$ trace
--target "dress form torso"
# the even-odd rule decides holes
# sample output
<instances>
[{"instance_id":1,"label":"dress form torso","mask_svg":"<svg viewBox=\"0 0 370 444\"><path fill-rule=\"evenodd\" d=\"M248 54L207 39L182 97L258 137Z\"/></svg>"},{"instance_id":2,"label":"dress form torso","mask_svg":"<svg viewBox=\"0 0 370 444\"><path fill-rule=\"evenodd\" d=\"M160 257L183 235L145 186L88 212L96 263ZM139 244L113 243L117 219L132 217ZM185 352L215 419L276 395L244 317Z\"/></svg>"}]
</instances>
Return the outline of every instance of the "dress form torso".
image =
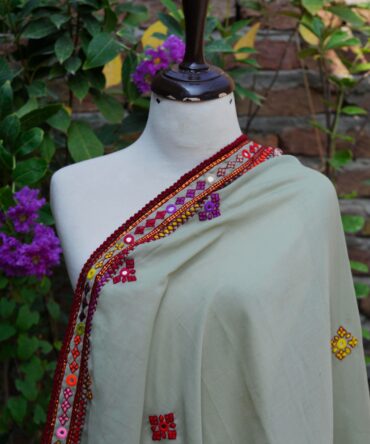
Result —
<instances>
[{"instance_id":1,"label":"dress form torso","mask_svg":"<svg viewBox=\"0 0 370 444\"><path fill-rule=\"evenodd\" d=\"M233 141L242 134L238 121L233 92L217 99L200 102L184 102L169 100L152 93L148 121L142 134L133 144L122 150L103 156L76 163L60 169L52 177L50 188L50 201L58 235L62 246L68 274L74 290L75 289L81 268L92 252L119 226L163 190L170 186L185 173L226 145Z\"/></svg>"}]
</instances>

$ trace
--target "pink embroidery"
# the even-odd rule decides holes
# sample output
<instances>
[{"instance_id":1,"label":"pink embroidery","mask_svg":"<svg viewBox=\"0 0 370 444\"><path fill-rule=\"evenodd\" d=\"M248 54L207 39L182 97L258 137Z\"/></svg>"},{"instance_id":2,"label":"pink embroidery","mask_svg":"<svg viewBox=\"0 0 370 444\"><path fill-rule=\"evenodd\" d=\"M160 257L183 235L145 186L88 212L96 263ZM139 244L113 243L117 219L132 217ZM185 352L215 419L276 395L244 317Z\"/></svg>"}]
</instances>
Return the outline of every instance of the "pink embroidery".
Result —
<instances>
[{"instance_id":1,"label":"pink embroidery","mask_svg":"<svg viewBox=\"0 0 370 444\"><path fill-rule=\"evenodd\" d=\"M177 435L176 426L174 419L174 415L172 412L167 414L158 416L154 415L149 416L149 421L151 425L152 435L152 441L159 441L163 439L176 440Z\"/></svg>"},{"instance_id":2,"label":"pink embroidery","mask_svg":"<svg viewBox=\"0 0 370 444\"><path fill-rule=\"evenodd\" d=\"M136 281L136 274L135 276L136 271L134 267L134 260L135 259L126 257L124 260L125 264L126 265L122 268L121 268L118 274L119 275L114 276L113 279L113 283L116 284L120 282L124 283L130 281Z\"/></svg>"}]
</instances>

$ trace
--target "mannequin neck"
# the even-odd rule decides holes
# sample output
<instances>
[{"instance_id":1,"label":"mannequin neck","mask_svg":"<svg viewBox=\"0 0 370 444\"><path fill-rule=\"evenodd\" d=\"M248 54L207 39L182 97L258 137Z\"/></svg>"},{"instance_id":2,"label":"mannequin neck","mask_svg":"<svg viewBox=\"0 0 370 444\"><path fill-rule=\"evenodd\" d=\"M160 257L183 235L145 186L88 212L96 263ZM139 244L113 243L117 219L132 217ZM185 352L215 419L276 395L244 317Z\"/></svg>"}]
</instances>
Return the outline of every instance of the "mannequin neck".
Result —
<instances>
[{"instance_id":1,"label":"mannequin neck","mask_svg":"<svg viewBox=\"0 0 370 444\"><path fill-rule=\"evenodd\" d=\"M232 93L223 97L212 100L197 102L184 102L169 100L152 92L148 119L144 130L140 137L146 145L151 147L151 155L155 156L158 160L176 164L184 162L188 164L199 162L215 153L219 149L229 144L242 134L237 117L234 94Z\"/></svg>"}]
</instances>

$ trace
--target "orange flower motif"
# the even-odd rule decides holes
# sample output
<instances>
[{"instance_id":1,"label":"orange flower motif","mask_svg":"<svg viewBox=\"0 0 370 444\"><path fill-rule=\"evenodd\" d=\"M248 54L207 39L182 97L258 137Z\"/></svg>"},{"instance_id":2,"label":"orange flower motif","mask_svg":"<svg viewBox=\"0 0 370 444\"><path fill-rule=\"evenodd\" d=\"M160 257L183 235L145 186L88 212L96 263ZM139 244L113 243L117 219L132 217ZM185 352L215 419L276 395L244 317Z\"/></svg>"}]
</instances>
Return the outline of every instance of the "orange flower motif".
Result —
<instances>
[{"instance_id":1,"label":"orange flower motif","mask_svg":"<svg viewBox=\"0 0 370 444\"><path fill-rule=\"evenodd\" d=\"M337 359L342 360L351 353L352 349L358 344L358 339L355 337L342 326L340 326L337 331L337 335L334 336L331 340L331 348Z\"/></svg>"}]
</instances>

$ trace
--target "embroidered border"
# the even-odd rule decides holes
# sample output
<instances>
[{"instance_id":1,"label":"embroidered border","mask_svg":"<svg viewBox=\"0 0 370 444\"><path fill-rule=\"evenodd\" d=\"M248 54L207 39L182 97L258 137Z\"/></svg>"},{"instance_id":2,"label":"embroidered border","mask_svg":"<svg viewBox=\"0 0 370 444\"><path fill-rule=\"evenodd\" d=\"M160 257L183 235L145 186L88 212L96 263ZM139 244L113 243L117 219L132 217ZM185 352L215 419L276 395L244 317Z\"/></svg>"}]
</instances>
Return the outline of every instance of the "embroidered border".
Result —
<instances>
[{"instance_id":1,"label":"embroidered border","mask_svg":"<svg viewBox=\"0 0 370 444\"><path fill-rule=\"evenodd\" d=\"M169 234L197 211L201 207L197 202L203 202L211 192L223 187L254 166L271 157L279 156L283 152L279 148L264 147L251 141L244 134L233 142L220 150L178 179L172 186L163 191L112 233L91 255L81 270L72 305L70 317L54 377L52 395L49 407L47 421L41 443L46 444L51 443L57 420L62 424L55 432L58 439L54 444L60 443L67 437L67 444L78 444L84 423L87 401L93 396L90 389L91 381L87 367L90 345L91 321L97 305L97 300L101 288L116 271L121 262L135 246L145 242L154 240ZM195 189L188 189L185 196L178 196L179 193L201 176L222 163L217 172L218 182L216 176L211 174L206 179L208 183L216 182L205 189L204 181L198 181ZM180 207L177 211L175 202L157 212L155 219L147 219L148 216L175 197ZM146 218L146 222L136 234L143 234L136 239L131 232L134 228L138 229L140 223ZM66 377L66 384L62 390L64 376L67 363L72 373ZM71 396L74 416L68 417L67 412L71 406ZM72 361L68 361L68 354L72 348ZM159 220L164 219L155 228L157 215ZM181 214L180 224L173 225ZM79 368L80 372L78 379L74 374ZM70 420L69 431L64 425ZM150 233L144 234L146 228L150 228ZM237 152L235 160L229 158ZM92 287L89 282L95 277ZM97 274L97 268L102 269ZM80 321L76 326L78 316ZM122 238L123 242L116 242ZM104 265L104 258L108 260ZM227 174L228 169L233 171ZM248 144L249 150L244 146ZM73 339L74 329L76 333ZM81 343L81 349L77 348Z\"/></svg>"}]
</instances>

